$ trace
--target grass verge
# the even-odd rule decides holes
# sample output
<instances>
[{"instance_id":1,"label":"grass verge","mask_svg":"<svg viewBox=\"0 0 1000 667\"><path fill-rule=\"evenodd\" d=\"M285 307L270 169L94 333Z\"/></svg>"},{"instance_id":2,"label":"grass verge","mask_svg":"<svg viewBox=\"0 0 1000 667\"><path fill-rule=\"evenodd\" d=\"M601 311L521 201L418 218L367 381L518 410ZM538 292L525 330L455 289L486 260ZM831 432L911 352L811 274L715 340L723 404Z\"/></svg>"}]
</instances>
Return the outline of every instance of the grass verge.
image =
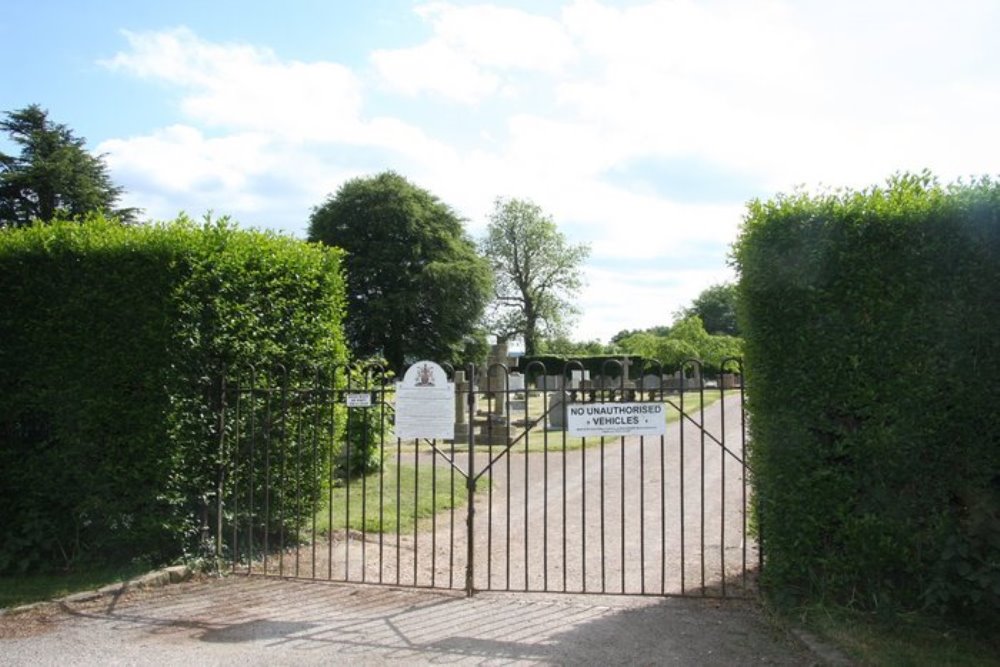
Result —
<instances>
[{"instance_id":1,"label":"grass verge","mask_svg":"<svg viewBox=\"0 0 1000 667\"><path fill-rule=\"evenodd\" d=\"M851 660L863 665L910 666L926 665L959 667L1000 666L1000 629L975 629L920 614L882 615L829 606L816 605L798 609L787 616L787 620L804 628L826 643L837 647Z\"/></svg>"},{"instance_id":2,"label":"grass verge","mask_svg":"<svg viewBox=\"0 0 1000 667\"><path fill-rule=\"evenodd\" d=\"M150 570L149 564L136 564L116 567L103 567L83 568L66 572L41 574L31 574L0 577L0 608L8 608L61 597L78 592L96 589L108 584L129 580Z\"/></svg>"}]
</instances>

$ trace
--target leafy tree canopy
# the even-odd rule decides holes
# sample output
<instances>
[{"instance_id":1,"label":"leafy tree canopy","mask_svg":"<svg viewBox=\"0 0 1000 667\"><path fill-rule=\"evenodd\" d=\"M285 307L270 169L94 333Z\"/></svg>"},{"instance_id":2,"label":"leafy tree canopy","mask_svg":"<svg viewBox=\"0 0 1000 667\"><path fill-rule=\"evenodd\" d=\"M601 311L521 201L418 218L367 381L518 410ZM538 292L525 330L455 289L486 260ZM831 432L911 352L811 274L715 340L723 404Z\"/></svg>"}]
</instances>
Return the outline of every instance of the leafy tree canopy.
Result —
<instances>
[{"instance_id":1,"label":"leafy tree canopy","mask_svg":"<svg viewBox=\"0 0 1000 667\"><path fill-rule=\"evenodd\" d=\"M692 316L676 322L667 335L659 335L650 330L637 332L624 337L618 341L618 345L628 353L641 355L647 358L660 361L668 368L678 366L690 359L700 359L710 371L718 371L726 359L742 356L743 343L741 339L733 336L708 334L699 316Z\"/></svg>"},{"instance_id":2,"label":"leafy tree canopy","mask_svg":"<svg viewBox=\"0 0 1000 667\"><path fill-rule=\"evenodd\" d=\"M67 126L50 121L47 111L34 104L23 109L7 112L0 127L20 149L20 155L14 156L0 152L0 227L18 227L27 225L36 219L50 223L54 218L77 219L88 213L102 212L113 216L124 222L134 222L139 209L116 207L124 189L113 184L101 156L95 156L84 149L85 140L75 136Z\"/></svg>"},{"instance_id":3,"label":"leafy tree canopy","mask_svg":"<svg viewBox=\"0 0 1000 667\"><path fill-rule=\"evenodd\" d=\"M524 200L498 198L485 237L481 243L481 251L493 267L495 293L492 308L487 318L487 327L502 340L519 335L524 337L526 355L538 354L542 336L559 337L570 317L576 312L572 302L582 284L582 264L589 255L589 247L584 244L570 245L552 220L534 203Z\"/></svg>"},{"instance_id":4,"label":"leafy tree canopy","mask_svg":"<svg viewBox=\"0 0 1000 667\"><path fill-rule=\"evenodd\" d=\"M658 336L668 336L670 333L670 326L666 325L660 325L645 329L625 329L621 330L611 337L609 347L620 345L623 340L635 334L642 333L649 333Z\"/></svg>"},{"instance_id":5,"label":"leafy tree canopy","mask_svg":"<svg viewBox=\"0 0 1000 667\"><path fill-rule=\"evenodd\" d=\"M696 316L701 319L707 332L716 335L740 336L736 313L737 305L737 288L735 284L729 283L722 283L707 288L694 300L690 306L682 310L680 314L684 318Z\"/></svg>"},{"instance_id":6,"label":"leafy tree canopy","mask_svg":"<svg viewBox=\"0 0 1000 667\"><path fill-rule=\"evenodd\" d=\"M458 216L428 191L418 187L392 171L370 176L350 180L311 213L309 239L346 250L346 277L348 300L348 316L345 329L354 353L359 356L382 355L396 372L421 357L455 362L464 348L478 345L477 326L489 295L491 279L488 264L479 257Z\"/></svg>"},{"instance_id":7,"label":"leafy tree canopy","mask_svg":"<svg viewBox=\"0 0 1000 667\"><path fill-rule=\"evenodd\" d=\"M571 358L601 355L607 352L607 347L598 340L584 341L574 341L563 335L552 338L542 340L539 345L541 353L551 355L559 355Z\"/></svg>"}]
</instances>

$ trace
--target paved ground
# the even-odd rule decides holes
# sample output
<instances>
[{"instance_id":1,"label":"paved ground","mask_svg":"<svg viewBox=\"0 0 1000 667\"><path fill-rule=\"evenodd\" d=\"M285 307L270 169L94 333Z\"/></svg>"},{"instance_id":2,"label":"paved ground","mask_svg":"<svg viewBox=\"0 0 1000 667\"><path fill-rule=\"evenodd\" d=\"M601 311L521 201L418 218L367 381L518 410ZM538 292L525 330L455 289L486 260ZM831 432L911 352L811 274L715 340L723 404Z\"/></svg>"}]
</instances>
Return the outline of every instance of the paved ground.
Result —
<instances>
[{"instance_id":1,"label":"paved ground","mask_svg":"<svg viewBox=\"0 0 1000 667\"><path fill-rule=\"evenodd\" d=\"M30 613L0 616L0 665L204 665L423 664L490 665L547 664L588 665L811 665L823 663L798 641L770 625L748 602L615 596L482 593L471 599L449 592L233 576L223 580L203 580L75 604L66 603Z\"/></svg>"}]
</instances>

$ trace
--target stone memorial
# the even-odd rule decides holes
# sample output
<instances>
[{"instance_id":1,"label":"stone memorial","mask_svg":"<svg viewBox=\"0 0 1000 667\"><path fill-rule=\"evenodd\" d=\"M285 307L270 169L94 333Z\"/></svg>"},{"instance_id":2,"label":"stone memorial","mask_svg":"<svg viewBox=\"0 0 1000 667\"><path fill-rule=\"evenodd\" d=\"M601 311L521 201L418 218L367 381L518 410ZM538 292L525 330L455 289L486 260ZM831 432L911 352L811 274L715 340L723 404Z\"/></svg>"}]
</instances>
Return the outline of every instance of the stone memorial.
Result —
<instances>
[{"instance_id":1,"label":"stone memorial","mask_svg":"<svg viewBox=\"0 0 1000 667\"><path fill-rule=\"evenodd\" d=\"M563 391L557 391L548 394L548 403L547 428L555 430L561 430L565 429L567 418L567 404L569 400L569 394Z\"/></svg>"}]
</instances>

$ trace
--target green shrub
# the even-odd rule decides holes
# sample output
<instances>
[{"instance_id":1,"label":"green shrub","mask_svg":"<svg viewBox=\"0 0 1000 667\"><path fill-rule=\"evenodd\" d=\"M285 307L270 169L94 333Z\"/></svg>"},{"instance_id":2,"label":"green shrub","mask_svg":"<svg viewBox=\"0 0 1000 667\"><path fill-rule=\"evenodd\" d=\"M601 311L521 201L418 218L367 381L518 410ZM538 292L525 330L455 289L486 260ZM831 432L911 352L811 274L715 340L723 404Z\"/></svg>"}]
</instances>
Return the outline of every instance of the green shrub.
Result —
<instances>
[{"instance_id":1,"label":"green shrub","mask_svg":"<svg viewBox=\"0 0 1000 667\"><path fill-rule=\"evenodd\" d=\"M765 581L776 591L865 607L912 608L923 605L965 614L997 616L1000 598L1000 385L993 381L1000 372L1000 185L988 179L944 187L927 174L896 176L886 187L809 196L803 192L751 204L734 255L740 278L741 329L744 335L752 441L751 456L765 555Z\"/></svg>"},{"instance_id":2,"label":"green shrub","mask_svg":"<svg viewBox=\"0 0 1000 667\"><path fill-rule=\"evenodd\" d=\"M373 407L349 409L344 422L343 438L339 445L336 472L338 479L345 480L367 475L379 470L382 464L380 447L389 437L391 415L387 412L385 395L393 375L387 368L384 360L372 361L357 364L351 369L347 382L350 392L370 392L373 396Z\"/></svg>"},{"instance_id":3,"label":"green shrub","mask_svg":"<svg viewBox=\"0 0 1000 667\"><path fill-rule=\"evenodd\" d=\"M119 561L143 557L162 562L195 547L224 469L219 432L223 368L253 363L265 369L280 361L292 367L311 365L317 360L343 361L344 348L341 324L343 293L339 253L272 234L241 231L225 220L198 225L186 219L154 226L124 227L98 217L79 223L60 222L0 232L0 292L5 297L0 316L0 532L0 573L70 565L86 558Z\"/></svg>"}]
</instances>

